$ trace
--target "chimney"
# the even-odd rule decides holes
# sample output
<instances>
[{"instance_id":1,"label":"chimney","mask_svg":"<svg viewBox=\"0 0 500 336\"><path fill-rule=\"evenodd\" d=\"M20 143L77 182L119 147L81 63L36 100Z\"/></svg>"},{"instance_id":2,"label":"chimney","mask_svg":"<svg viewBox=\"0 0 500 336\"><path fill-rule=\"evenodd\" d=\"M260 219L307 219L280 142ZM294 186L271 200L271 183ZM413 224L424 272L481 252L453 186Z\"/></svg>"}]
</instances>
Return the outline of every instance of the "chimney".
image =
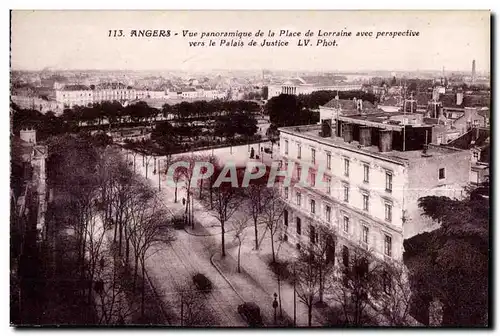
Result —
<instances>
[{"instance_id":1,"label":"chimney","mask_svg":"<svg viewBox=\"0 0 500 336\"><path fill-rule=\"evenodd\" d=\"M344 123L343 126L343 137L344 141L349 143L353 141L353 125L348 123Z\"/></svg>"},{"instance_id":2,"label":"chimney","mask_svg":"<svg viewBox=\"0 0 500 336\"><path fill-rule=\"evenodd\" d=\"M359 144L362 146L371 146L371 128L367 126L360 126L359 132L360 130L359 140Z\"/></svg>"},{"instance_id":3,"label":"chimney","mask_svg":"<svg viewBox=\"0 0 500 336\"><path fill-rule=\"evenodd\" d=\"M379 148L380 152L387 152L392 151L392 130L383 129L379 129Z\"/></svg>"}]
</instances>

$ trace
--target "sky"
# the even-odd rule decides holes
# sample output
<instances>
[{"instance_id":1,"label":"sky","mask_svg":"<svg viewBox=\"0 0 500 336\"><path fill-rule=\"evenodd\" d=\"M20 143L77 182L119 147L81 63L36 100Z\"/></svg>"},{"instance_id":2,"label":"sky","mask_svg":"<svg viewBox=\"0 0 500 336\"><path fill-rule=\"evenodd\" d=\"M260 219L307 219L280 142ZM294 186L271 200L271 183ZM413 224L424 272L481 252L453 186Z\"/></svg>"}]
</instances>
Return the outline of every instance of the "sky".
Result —
<instances>
[{"instance_id":1,"label":"sky","mask_svg":"<svg viewBox=\"0 0 500 336\"><path fill-rule=\"evenodd\" d=\"M40 70L47 68L62 70L139 70L170 69L191 71L217 69L341 71L387 70L394 71L441 70L444 66L447 71L471 71L472 60L476 59L476 71L481 72L490 72L490 13L485 11L137 11L13 11L11 21L11 65L14 70ZM336 38L337 47L298 47L296 39L290 39L289 47L189 47L189 41L196 41L200 38L182 38L182 31L241 31L254 33L259 29L265 31L287 29L304 33L309 29L317 34L318 30L327 31L341 31L405 31L409 29L420 33L419 37L375 38L366 37ZM165 38L130 37L129 32L134 29L158 29L171 30L172 36ZM108 37L109 30L122 29L126 36L120 38ZM180 35L173 36L174 31ZM263 37L269 40L278 39Z\"/></svg>"}]
</instances>

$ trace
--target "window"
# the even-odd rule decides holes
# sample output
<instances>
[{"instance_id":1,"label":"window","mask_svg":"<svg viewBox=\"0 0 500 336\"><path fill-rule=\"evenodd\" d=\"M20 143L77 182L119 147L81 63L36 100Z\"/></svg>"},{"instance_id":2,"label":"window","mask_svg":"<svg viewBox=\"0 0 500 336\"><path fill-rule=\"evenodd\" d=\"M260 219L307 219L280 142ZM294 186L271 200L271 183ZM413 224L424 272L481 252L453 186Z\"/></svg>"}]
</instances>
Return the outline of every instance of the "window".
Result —
<instances>
[{"instance_id":1,"label":"window","mask_svg":"<svg viewBox=\"0 0 500 336\"><path fill-rule=\"evenodd\" d=\"M348 247L344 245L343 247L342 254L343 263L345 267L348 267L349 265L349 251Z\"/></svg>"},{"instance_id":2,"label":"window","mask_svg":"<svg viewBox=\"0 0 500 336\"><path fill-rule=\"evenodd\" d=\"M311 160L314 165L316 162L316 151L313 147L311 150Z\"/></svg>"},{"instance_id":3,"label":"window","mask_svg":"<svg viewBox=\"0 0 500 336\"><path fill-rule=\"evenodd\" d=\"M388 203L385 203L385 220L391 222L392 220L392 204Z\"/></svg>"},{"instance_id":4,"label":"window","mask_svg":"<svg viewBox=\"0 0 500 336\"><path fill-rule=\"evenodd\" d=\"M311 183L311 187L314 187L315 185L316 179L316 175L315 173L311 173L310 175Z\"/></svg>"},{"instance_id":5,"label":"window","mask_svg":"<svg viewBox=\"0 0 500 336\"><path fill-rule=\"evenodd\" d=\"M300 159L301 157L301 145L299 144L297 144L297 158Z\"/></svg>"},{"instance_id":6,"label":"window","mask_svg":"<svg viewBox=\"0 0 500 336\"><path fill-rule=\"evenodd\" d=\"M476 160L480 159L479 158L479 152L473 152L473 158Z\"/></svg>"},{"instance_id":7,"label":"window","mask_svg":"<svg viewBox=\"0 0 500 336\"><path fill-rule=\"evenodd\" d=\"M301 194L300 192L296 192L296 202L298 206L301 206Z\"/></svg>"},{"instance_id":8,"label":"window","mask_svg":"<svg viewBox=\"0 0 500 336\"><path fill-rule=\"evenodd\" d=\"M325 217L327 222L331 223L331 207L328 205L326 205L325 210Z\"/></svg>"},{"instance_id":9,"label":"window","mask_svg":"<svg viewBox=\"0 0 500 336\"><path fill-rule=\"evenodd\" d=\"M364 175L363 182L368 183L369 181L369 166L368 164L364 164L363 166L364 170Z\"/></svg>"},{"instance_id":10,"label":"window","mask_svg":"<svg viewBox=\"0 0 500 336\"><path fill-rule=\"evenodd\" d=\"M349 231L349 217L345 216L344 215L343 222L343 228L344 232L348 233Z\"/></svg>"},{"instance_id":11,"label":"window","mask_svg":"<svg viewBox=\"0 0 500 336\"><path fill-rule=\"evenodd\" d=\"M301 219L298 217L296 217L296 233L299 235L301 235Z\"/></svg>"},{"instance_id":12,"label":"window","mask_svg":"<svg viewBox=\"0 0 500 336\"><path fill-rule=\"evenodd\" d=\"M362 195L363 199L363 210L365 211L369 211L369 195L365 193Z\"/></svg>"},{"instance_id":13,"label":"window","mask_svg":"<svg viewBox=\"0 0 500 336\"><path fill-rule=\"evenodd\" d=\"M368 244L368 242L369 228L365 225L363 225L362 228L362 242L366 244Z\"/></svg>"},{"instance_id":14,"label":"window","mask_svg":"<svg viewBox=\"0 0 500 336\"><path fill-rule=\"evenodd\" d=\"M439 179L444 179L445 177L445 168L440 168L439 171Z\"/></svg>"},{"instance_id":15,"label":"window","mask_svg":"<svg viewBox=\"0 0 500 336\"><path fill-rule=\"evenodd\" d=\"M284 188L285 199L288 199L289 192L289 188L287 187Z\"/></svg>"},{"instance_id":16,"label":"window","mask_svg":"<svg viewBox=\"0 0 500 336\"><path fill-rule=\"evenodd\" d=\"M344 200L345 202L349 202L349 186L347 185L343 185L344 196Z\"/></svg>"},{"instance_id":17,"label":"window","mask_svg":"<svg viewBox=\"0 0 500 336\"><path fill-rule=\"evenodd\" d=\"M388 235L385 235L384 242L384 254L388 256L392 256L392 237Z\"/></svg>"},{"instance_id":18,"label":"window","mask_svg":"<svg viewBox=\"0 0 500 336\"><path fill-rule=\"evenodd\" d=\"M297 166L297 179L300 180L301 178L301 171L302 171L300 166Z\"/></svg>"},{"instance_id":19,"label":"window","mask_svg":"<svg viewBox=\"0 0 500 336\"><path fill-rule=\"evenodd\" d=\"M349 175L349 159L345 158L344 159L344 176L348 177Z\"/></svg>"},{"instance_id":20,"label":"window","mask_svg":"<svg viewBox=\"0 0 500 336\"><path fill-rule=\"evenodd\" d=\"M386 191L388 192L392 192L392 173L388 171L386 173Z\"/></svg>"},{"instance_id":21,"label":"window","mask_svg":"<svg viewBox=\"0 0 500 336\"><path fill-rule=\"evenodd\" d=\"M316 231L314 226L312 225L308 226L310 227L310 240L312 244L315 244L316 242Z\"/></svg>"},{"instance_id":22,"label":"window","mask_svg":"<svg viewBox=\"0 0 500 336\"><path fill-rule=\"evenodd\" d=\"M283 212L284 222L284 224L287 228L288 226L288 211L285 209Z\"/></svg>"},{"instance_id":23,"label":"window","mask_svg":"<svg viewBox=\"0 0 500 336\"><path fill-rule=\"evenodd\" d=\"M285 140L285 147L284 145L285 149L285 154L288 155L288 140Z\"/></svg>"},{"instance_id":24,"label":"window","mask_svg":"<svg viewBox=\"0 0 500 336\"><path fill-rule=\"evenodd\" d=\"M310 209L312 214L315 214L316 213L315 208L315 200L310 200Z\"/></svg>"},{"instance_id":25,"label":"window","mask_svg":"<svg viewBox=\"0 0 500 336\"><path fill-rule=\"evenodd\" d=\"M327 158L327 169L330 170L331 170L331 153L328 153L326 154Z\"/></svg>"},{"instance_id":26,"label":"window","mask_svg":"<svg viewBox=\"0 0 500 336\"><path fill-rule=\"evenodd\" d=\"M327 194L331 194L331 179L330 177L326 177L326 190Z\"/></svg>"}]
</instances>

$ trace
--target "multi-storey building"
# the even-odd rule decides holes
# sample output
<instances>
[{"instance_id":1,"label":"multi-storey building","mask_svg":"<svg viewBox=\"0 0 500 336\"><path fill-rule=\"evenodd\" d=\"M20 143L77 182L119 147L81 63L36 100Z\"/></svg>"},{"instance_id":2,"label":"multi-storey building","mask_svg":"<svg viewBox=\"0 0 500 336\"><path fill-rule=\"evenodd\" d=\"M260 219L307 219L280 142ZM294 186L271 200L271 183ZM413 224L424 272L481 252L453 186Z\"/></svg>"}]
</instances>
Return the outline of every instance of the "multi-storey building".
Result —
<instances>
[{"instance_id":1,"label":"multi-storey building","mask_svg":"<svg viewBox=\"0 0 500 336\"><path fill-rule=\"evenodd\" d=\"M122 103L150 98L161 99L166 99L165 92L145 89L136 89L120 83L104 83L96 86L74 85L69 85L56 89L56 102L62 104L66 108L71 108L75 106L89 106L95 103L99 103L107 101L118 101Z\"/></svg>"},{"instance_id":2,"label":"multi-storey building","mask_svg":"<svg viewBox=\"0 0 500 336\"><path fill-rule=\"evenodd\" d=\"M283 185L282 192L287 205L284 220L286 231L286 240L300 248L318 240L318 226L326 226L336 233L337 239L336 248L348 249L354 244L370 250L382 259L401 260L403 252L403 240L436 226L429 218L423 217L418 206L418 198L428 195L444 195L458 197L469 180L470 152L443 146L425 145L427 138L431 138L432 126L414 123L409 124L407 120L390 113L379 112L374 114L340 115L333 119L324 120L322 125L314 125L280 128L280 153L282 161L289 172L293 169L292 182L289 186ZM302 183L298 183L300 175Z\"/></svg>"}]
</instances>

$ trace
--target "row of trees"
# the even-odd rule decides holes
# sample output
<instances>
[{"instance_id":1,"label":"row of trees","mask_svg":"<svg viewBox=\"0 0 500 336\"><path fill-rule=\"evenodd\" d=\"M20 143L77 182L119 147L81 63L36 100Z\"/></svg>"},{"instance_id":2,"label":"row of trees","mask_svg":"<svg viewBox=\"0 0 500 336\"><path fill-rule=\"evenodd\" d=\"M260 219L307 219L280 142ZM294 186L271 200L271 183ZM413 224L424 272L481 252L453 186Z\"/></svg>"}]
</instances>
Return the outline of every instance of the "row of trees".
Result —
<instances>
[{"instance_id":1,"label":"row of trees","mask_svg":"<svg viewBox=\"0 0 500 336\"><path fill-rule=\"evenodd\" d=\"M164 104L162 110L164 116L172 115L176 120L197 119L212 119L219 116L238 113L255 113L260 111L259 105L255 102L243 100L215 100L207 101L201 100L203 101L186 102L182 102L174 105Z\"/></svg>"},{"instance_id":2,"label":"row of trees","mask_svg":"<svg viewBox=\"0 0 500 336\"><path fill-rule=\"evenodd\" d=\"M162 247L162 243L171 239L170 223L158 197L148 184L134 174L116 149L109 147L98 147L87 139L75 136L68 135L49 140L49 179L61 196L66 219L58 230L70 230L70 236L74 243L76 258L75 271L82 283L81 291L87 295L88 303L94 306L98 316L97 322L102 324L117 323L127 318L138 319L137 322L145 322L154 317L146 316L146 286L145 261L149 256Z\"/></svg>"}]
</instances>

